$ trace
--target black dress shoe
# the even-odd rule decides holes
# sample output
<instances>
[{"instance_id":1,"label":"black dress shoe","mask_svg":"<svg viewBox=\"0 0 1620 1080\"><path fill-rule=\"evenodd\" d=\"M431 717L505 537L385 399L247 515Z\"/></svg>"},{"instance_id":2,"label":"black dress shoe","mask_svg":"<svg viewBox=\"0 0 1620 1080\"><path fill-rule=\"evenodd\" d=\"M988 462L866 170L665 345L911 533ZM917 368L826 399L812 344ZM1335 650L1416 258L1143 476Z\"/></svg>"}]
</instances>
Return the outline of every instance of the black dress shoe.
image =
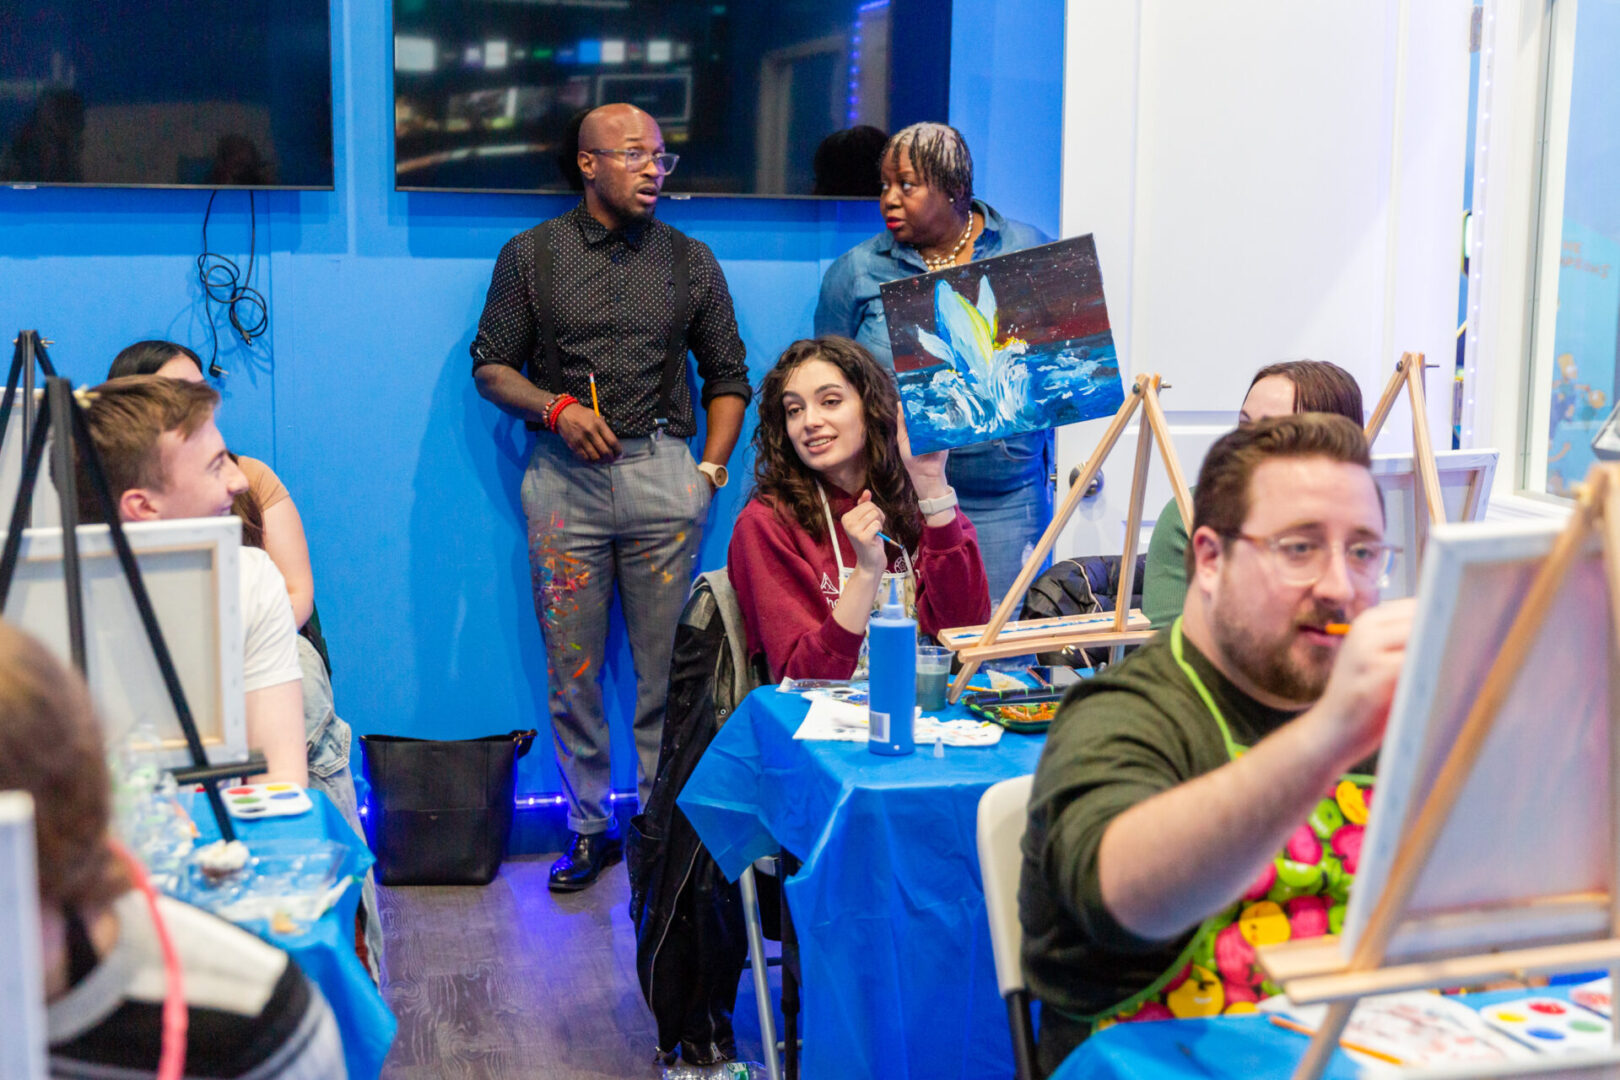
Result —
<instances>
[{"instance_id":1,"label":"black dress shoe","mask_svg":"<svg viewBox=\"0 0 1620 1080\"><path fill-rule=\"evenodd\" d=\"M605 868L619 861L622 856L623 847L621 838L607 833L585 834L571 832L568 851L552 865L549 874L549 887L551 891L577 891L589 886Z\"/></svg>"}]
</instances>

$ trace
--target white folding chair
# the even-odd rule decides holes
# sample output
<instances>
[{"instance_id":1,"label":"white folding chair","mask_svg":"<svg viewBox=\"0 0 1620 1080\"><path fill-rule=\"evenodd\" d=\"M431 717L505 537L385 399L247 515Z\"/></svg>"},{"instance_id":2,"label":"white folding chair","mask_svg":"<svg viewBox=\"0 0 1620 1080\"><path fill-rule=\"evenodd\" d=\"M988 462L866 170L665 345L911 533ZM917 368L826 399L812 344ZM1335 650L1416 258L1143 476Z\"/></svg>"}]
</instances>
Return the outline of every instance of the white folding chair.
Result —
<instances>
[{"instance_id":1,"label":"white folding chair","mask_svg":"<svg viewBox=\"0 0 1620 1080\"><path fill-rule=\"evenodd\" d=\"M777 1042L767 973L769 962L765 953L755 875L756 863L744 870L739 879L739 883L749 949L749 954L768 1080L782 1080L782 1068Z\"/></svg>"},{"instance_id":2,"label":"white folding chair","mask_svg":"<svg viewBox=\"0 0 1620 1080\"><path fill-rule=\"evenodd\" d=\"M1021 967L1022 930L1018 915L1017 896L1022 862L1021 843L1027 825L1027 807L1033 776L1023 776L999 782L986 790L979 803L977 813L977 847L986 903L998 989L1007 1005L1017 1080L1032 1080L1036 1075L1036 1045L1029 998Z\"/></svg>"}]
</instances>

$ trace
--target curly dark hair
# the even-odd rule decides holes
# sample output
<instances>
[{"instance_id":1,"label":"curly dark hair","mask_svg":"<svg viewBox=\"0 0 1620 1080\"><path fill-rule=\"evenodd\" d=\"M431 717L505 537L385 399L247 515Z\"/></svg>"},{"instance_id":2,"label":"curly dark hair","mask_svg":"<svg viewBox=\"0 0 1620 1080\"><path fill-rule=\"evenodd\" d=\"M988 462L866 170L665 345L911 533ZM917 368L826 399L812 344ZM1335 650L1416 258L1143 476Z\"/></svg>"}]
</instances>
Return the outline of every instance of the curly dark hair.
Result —
<instances>
[{"instance_id":1,"label":"curly dark hair","mask_svg":"<svg viewBox=\"0 0 1620 1080\"><path fill-rule=\"evenodd\" d=\"M825 336L797 341L787 348L761 383L757 396L759 420L752 439L755 460L753 496L767 502L781 518L796 522L819 542L826 537L826 526L816 489L817 473L803 462L789 435L782 397L787 380L798 367L811 360L822 360L838 368L861 402L865 435L864 458L867 488L885 517L886 531L911 551L916 549L922 534L922 517L913 485L900 453L897 435L898 392L892 375L862 346L844 337Z\"/></svg>"}]
</instances>

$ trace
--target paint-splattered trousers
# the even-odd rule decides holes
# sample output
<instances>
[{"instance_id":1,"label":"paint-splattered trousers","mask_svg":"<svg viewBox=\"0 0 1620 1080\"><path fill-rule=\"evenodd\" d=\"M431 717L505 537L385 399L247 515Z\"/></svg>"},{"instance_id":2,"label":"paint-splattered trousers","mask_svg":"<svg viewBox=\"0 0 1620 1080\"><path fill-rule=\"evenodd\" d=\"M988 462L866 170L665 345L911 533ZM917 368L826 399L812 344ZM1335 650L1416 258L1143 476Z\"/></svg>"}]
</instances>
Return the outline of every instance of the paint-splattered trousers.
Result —
<instances>
[{"instance_id":1,"label":"paint-splattered trousers","mask_svg":"<svg viewBox=\"0 0 1620 1080\"><path fill-rule=\"evenodd\" d=\"M610 738L603 707L602 679L612 593L617 586L627 629L637 687L633 725L639 796L645 806L657 767L672 649L679 617L689 591L711 491L682 439L621 438L622 455L610 464L590 464L575 457L558 436L542 432L520 490L527 519L533 593L546 647L554 748L569 807L568 828L588 835L610 829Z\"/></svg>"}]
</instances>

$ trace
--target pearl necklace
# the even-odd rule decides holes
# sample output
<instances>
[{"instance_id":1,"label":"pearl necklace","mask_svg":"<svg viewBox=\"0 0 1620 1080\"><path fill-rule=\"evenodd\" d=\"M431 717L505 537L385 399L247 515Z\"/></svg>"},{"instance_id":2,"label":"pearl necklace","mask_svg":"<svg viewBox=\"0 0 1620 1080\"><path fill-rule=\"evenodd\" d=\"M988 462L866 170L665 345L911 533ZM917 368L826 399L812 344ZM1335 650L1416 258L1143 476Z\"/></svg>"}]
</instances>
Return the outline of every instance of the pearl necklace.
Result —
<instances>
[{"instance_id":1,"label":"pearl necklace","mask_svg":"<svg viewBox=\"0 0 1620 1080\"><path fill-rule=\"evenodd\" d=\"M967 224L958 242L949 254L937 257L923 256L925 264L930 272L946 268L952 266L961 252L969 241L972 231L973 222L971 213Z\"/></svg>"}]
</instances>

